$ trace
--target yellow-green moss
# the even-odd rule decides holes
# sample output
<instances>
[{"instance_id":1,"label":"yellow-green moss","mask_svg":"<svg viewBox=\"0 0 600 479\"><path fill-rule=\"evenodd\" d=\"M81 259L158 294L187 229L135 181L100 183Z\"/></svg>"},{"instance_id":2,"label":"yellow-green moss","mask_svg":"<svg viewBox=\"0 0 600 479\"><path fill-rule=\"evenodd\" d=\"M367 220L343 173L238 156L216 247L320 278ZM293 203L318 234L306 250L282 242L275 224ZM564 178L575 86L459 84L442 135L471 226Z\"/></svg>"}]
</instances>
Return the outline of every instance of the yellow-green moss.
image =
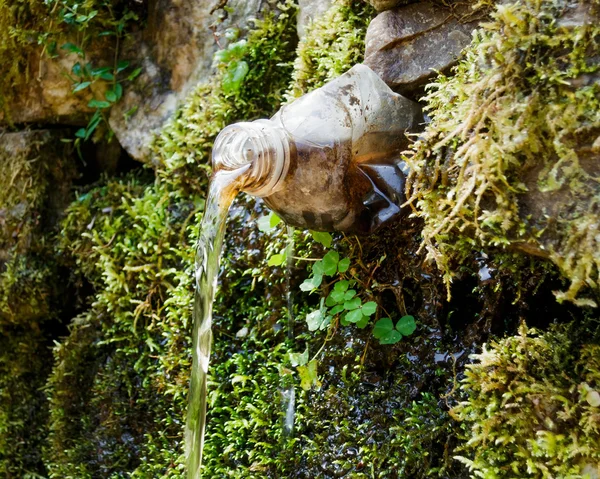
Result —
<instances>
[{"instance_id":1,"label":"yellow-green moss","mask_svg":"<svg viewBox=\"0 0 600 479\"><path fill-rule=\"evenodd\" d=\"M467 399L452 411L456 417L465 423L467 440L462 450L461 461L468 465L474 477L497 478L582 478L587 473L600 471L600 349L598 342L598 321L587 324L590 329L577 325L556 327L545 334L522 326L519 335L494 342L480 354L472 356L476 363L468 365L461 388Z\"/></svg>"},{"instance_id":2,"label":"yellow-green moss","mask_svg":"<svg viewBox=\"0 0 600 479\"><path fill-rule=\"evenodd\" d=\"M356 64L361 63L364 55L364 44L367 27L370 21L375 15L375 10L366 2L359 0L334 0L331 7L309 27L305 37L299 44L296 59L294 63L293 81L287 94L288 99L292 100L316 88L346 72L350 68Z\"/></svg>"},{"instance_id":3,"label":"yellow-green moss","mask_svg":"<svg viewBox=\"0 0 600 479\"><path fill-rule=\"evenodd\" d=\"M600 131L600 84L592 79L600 75L598 57L600 29L593 2L570 3L562 0L523 0L497 6L490 22L478 32L452 77L441 77L432 85L426 99L432 122L407 156L412 171L409 180L410 201L425 222L423 237L429 254L444 272L449 284L458 262L484 248L511 247L548 255L571 282L571 288L557 297L589 305L595 302L579 294L585 285L596 289L600 262L597 229L600 193L592 162L598 155L597 137ZM573 27L568 19L575 8L587 12L589 21ZM553 201L562 206L562 210L552 211Z\"/></svg>"}]
</instances>

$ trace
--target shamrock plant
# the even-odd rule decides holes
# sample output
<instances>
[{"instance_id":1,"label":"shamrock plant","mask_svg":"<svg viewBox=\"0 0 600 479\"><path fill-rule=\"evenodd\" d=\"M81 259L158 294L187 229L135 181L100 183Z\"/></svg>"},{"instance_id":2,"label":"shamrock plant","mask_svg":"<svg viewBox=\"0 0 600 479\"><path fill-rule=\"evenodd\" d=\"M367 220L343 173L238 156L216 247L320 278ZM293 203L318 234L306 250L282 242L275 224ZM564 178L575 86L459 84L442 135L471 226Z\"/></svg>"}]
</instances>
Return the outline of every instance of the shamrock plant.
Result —
<instances>
[{"instance_id":1,"label":"shamrock plant","mask_svg":"<svg viewBox=\"0 0 600 479\"><path fill-rule=\"evenodd\" d=\"M305 292L322 294L318 308L306 315L306 321L309 331L329 330L331 333L336 324L347 326L353 324L360 329L366 328L373 317L377 318L379 307L376 301L371 300L365 286L357 275L355 268L351 268L351 261L349 257L341 257L339 252L332 249L333 239L330 233L310 231L312 238L328 250L321 259L303 258L313 262L310 276L300 285L300 289ZM389 317L380 318L374 323L373 336L382 344L395 344L403 338L412 335L416 329L416 322L414 316L404 315L396 323ZM317 372L319 352L309 361L308 349L303 353L290 353L290 363L297 369L303 389L320 388L320 383ZM258 220L259 229L264 232L272 232L282 220L272 213ZM272 266L281 266L285 264L290 253L287 248L280 250L269 257L268 264Z\"/></svg>"},{"instance_id":2,"label":"shamrock plant","mask_svg":"<svg viewBox=\"0 0 600 479\"><path fill-rule=\"evenodd\" d=\"M416 330L416 323L414 317L410 315L405 315L394 325L392 319L388 318L382 318L375 323L373 334L375 338L379 339L380 344L394 344L400 341L403 337L411 335Z\"/></svg>"}]
</instances>

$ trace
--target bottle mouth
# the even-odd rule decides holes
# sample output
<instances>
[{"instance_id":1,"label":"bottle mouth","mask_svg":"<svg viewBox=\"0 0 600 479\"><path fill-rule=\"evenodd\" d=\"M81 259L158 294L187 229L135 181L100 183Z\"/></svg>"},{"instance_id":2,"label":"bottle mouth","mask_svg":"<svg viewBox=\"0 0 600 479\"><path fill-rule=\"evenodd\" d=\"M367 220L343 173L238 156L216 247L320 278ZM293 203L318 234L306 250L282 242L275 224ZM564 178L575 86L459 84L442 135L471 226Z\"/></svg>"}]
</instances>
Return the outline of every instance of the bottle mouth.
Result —
<instances>
[{"instance_id":1,"label":"bottle mouth","mask_svg":"<svg viewBox=\"0 0 600 479\"><path fill-rule=\"evenodd\" d=\"M233 170L250 165L242 190L254 196L265 197L275 192L286 174L289 167L290 152L288 139L284 130L273 125L270 120L258 120L253 122L241 122L226 127L218 134L213 147L212 162L214 171L223 170Z\"/></svg>"}]
</instances>

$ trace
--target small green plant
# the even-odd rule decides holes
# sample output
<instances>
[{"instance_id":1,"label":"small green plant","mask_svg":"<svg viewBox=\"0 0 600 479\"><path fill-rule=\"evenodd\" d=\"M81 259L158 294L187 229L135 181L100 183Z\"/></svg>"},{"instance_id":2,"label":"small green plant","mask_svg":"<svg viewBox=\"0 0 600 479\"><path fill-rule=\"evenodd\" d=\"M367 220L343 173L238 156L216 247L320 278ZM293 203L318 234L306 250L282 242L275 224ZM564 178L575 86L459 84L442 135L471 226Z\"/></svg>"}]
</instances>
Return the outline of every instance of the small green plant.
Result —
<instances>
[{"instance_id":1,"label":"small green plant","mask_svg":"<svg viewBox=\"0 0 600 479\"><path fill-rule=\"evenodd\" d=\"M214 58L214 62L217 67L223 71L223 76L221 80L223 92L226 94L234 93L239 91L250 68L248 64L244 59L247 52L247 41L242 39L215 53ZM233 38L232 34L229 38Z\"/></svg>"},{"instance_id":2,"label":"small green plant","mask_svg":"<svg viewBox=\"0 0 600 479\"><path fill-rule=\"evenodd\" d=\"M373 334L375 338L379 339L380 344L394 344L400 341L403 337L411 335L416 330L416 323L414 317L410 315L405 315L394 325L392 319L388 318L382 318L375 323Z\"/></svg>"}]
</instances>

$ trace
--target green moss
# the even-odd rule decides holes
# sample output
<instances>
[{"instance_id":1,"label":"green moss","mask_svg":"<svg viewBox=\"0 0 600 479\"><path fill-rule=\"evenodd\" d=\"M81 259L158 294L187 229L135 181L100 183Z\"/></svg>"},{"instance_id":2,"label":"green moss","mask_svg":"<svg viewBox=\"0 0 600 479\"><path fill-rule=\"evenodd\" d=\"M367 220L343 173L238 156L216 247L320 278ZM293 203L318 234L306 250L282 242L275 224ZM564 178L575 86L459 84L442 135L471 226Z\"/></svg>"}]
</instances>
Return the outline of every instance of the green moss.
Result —
<instances>
[{"instance_id":1,"label":"green moss","mask_svg":"<svg viewBox=\"0 0 600 479\"><path fill-rule=\"evenodd\" d=\"M19 479L45 473L41 452L47 433L47 409L43 392L44 378L48 373L51 365L48 340L40 329L17 327L4 327L0 332L0 476L9 479Z\"/></svg>"},{"instance_id":2,"label":"green moss","mask_svg":"<svg viewBox=\"0 0 600 479\"><path fill-rule=\"evenodd\" d=\"M598 154L593 145L600 127L599 85L588 80L598 75L600 65L591 52L598 51L599 30L596 21L573 27L557 19L568 9L576 7L561 0L524 0L499 6L468 48L453 77L440 76L426 97L432 122L406 158L413 170L409 179L410 201L425 222L423 237L429 254L443 271L449 284L460 262L484 248L516 248L551 258L571 282L571 288L557 297L590 306L595 301L579 296L585 286L597 288L598 270L598 246L593 225L597 223L600 196L590 161ZM593 19L593 4L583 1L576 5L581 9L589 8Z\"/></svg>"},{"instance_id":3,"label":"green moss","mask_svg":"<svg viewBox=\"0 0 600 479\"><path fill-rule=\"evenodd\" d=\"M321 86L328 81L333 79L344 73L355 64L361 63L364 55L364 44L367 27L370 21L375 15L375 10L365 2L358 0L334 0L332 5L323 16L317 18L309 28L304 39L300 42L294 66L293 81L287 95L289 99L293 99Z\"/></svg>"},{"instance_id":4,"label":"green moss","mask_svg":"<svg viewBox=\"0 0 600 479\"><path fill-rule=\"evenodd\" d=\"M498 478L581 478L600 467L600 433L599 408L596 399L600 386L600 351L597 322L586 325L557 326L545 334L522 327L519 335L494 342L480 354L472 356L476 362L468 366L461 388L467 399L452 411L458 419L464 421L467 431L467 441L463 448L461 460L469 467L475 477Z\"/></svg>"}]
</instances>

